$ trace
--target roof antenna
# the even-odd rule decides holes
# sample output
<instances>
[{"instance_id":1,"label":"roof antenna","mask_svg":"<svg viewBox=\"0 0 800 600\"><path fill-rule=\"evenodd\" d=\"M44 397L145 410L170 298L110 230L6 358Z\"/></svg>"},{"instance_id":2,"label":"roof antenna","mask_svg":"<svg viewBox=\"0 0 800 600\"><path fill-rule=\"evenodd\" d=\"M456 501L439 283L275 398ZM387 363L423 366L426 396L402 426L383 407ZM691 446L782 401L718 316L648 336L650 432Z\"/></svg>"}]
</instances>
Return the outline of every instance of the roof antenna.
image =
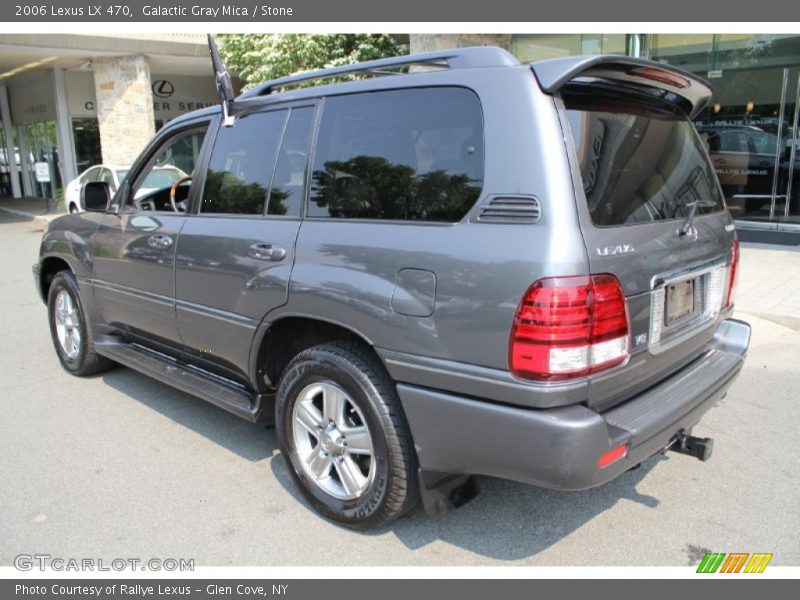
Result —
<instances>
[{"instance_id":1,"label":"roof antenna","mask_svg":"<svg viewBox=\"0 0 800 600\"><path fill-rule=\"evenodd\" d=\"M215 78L216 87L223 113L223 125L227 127L233 126L235 118L232 112L234 97L234 93L231 78L226 65L220 56L218 49L211 34L208 34L208 42Z\"/></svg>"}]
</instances>

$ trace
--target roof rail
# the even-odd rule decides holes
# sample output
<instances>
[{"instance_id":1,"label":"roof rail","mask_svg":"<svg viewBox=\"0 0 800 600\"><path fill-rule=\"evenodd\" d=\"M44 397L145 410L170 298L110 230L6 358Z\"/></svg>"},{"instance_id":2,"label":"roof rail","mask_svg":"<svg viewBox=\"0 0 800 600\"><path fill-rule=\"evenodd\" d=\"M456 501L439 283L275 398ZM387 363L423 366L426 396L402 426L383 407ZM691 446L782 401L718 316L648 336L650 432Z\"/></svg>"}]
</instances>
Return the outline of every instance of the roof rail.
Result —
<instances>
[{"instance_id":1,"label":"roof rail","mask_svg":"<svg viewBox=\"0 0 800 600\"><path fill-rule=\"evenodd\" d=\"M437 66L443 68L457 69L487 67L512 66L521 64L512 54L498 47L485 46L461 48L387 58L313 71L299 73L265 82L241 94L237 99L244 99L267 95L277 88L307 81L361 73L378 76L398 74L385 69L416 65Z\"/></svg>"}]
</instances>

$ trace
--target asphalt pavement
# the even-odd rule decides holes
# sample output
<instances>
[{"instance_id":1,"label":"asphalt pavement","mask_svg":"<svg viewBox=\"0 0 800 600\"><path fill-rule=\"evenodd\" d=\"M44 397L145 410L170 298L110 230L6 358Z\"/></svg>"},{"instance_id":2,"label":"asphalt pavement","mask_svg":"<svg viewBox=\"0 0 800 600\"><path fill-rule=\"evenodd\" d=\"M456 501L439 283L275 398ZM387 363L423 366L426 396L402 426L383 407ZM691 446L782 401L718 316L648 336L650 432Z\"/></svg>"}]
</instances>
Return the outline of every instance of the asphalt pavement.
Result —
<instances>
[{"instance_id":1,"label":"asphalt pavement","mask_svg":"<svg viewBox=\"0 0 800 600\"><path fill-rule=\"evenodd\" d=\"M800 410L800 332L766 320L739 313L754 326L747 364L727 397L709 412L694 433L715 438L714 456L706 463L675 454L654 458L605 486L585 492L561 493L489 478L480 478L481 495L463 508L433 521L420 509L382 530L358 534L318 518L294 489L271 430L241 420L206 403L123 367L87 380L72 377L60 367L49 337L45 308L35 291L31 273L41 235L41 223L0 212L0 549L0 565L10 565L17 554L45 553L63 557L192 558L202 566L237 565L697 565L705 552L774 552L773 565L800 565Z\"/></svg>"}]
</instances>

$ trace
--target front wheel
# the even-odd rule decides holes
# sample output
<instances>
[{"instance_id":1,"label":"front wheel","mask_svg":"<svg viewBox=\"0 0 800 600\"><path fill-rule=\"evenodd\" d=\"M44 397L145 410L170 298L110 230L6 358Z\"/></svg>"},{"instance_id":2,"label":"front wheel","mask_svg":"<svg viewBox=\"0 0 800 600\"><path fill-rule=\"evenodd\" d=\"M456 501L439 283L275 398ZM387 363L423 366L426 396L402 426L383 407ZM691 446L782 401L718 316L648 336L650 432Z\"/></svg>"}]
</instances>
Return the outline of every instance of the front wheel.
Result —
<instances>
[{"instance_id":1,"label":"front wheel","mask_svg":"<svg viewBox=\"0 0 800 600\"><path fill-rule=\"evenodd\" d=\"M78 284L72 272L64 270L58 273L52 280L48 294L48 308L50 329L53 343L63 368L74 375L83 376L99 373L112 367L113 363L95 352L91 327L80 299Z\"/></svg>"},{"instance_id":2,"label":"front wheel","mask_svg":"<svg viewBox=\"0 0 800 600\"><path fill-rule=\"evenodd\" d=\"M316 346L299 353L287 367L280 381L276 402L276 425L283 453L293 477L308 500L324 516L352 528L367 529L391 521L412 509L418 498L415 453L406 421L393 383L376 357L366 349L354 343L333 342Z\"/></svg>"}]
</instances>

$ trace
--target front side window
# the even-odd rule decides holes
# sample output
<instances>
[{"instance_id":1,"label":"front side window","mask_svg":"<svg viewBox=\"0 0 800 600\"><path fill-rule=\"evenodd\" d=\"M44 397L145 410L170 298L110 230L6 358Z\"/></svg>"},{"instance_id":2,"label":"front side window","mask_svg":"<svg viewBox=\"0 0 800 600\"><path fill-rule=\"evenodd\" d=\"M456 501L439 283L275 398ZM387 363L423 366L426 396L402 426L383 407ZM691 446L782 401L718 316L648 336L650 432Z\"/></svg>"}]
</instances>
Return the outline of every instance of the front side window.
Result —
<instances>
[{"instance_id":1,"label":"front side window","mask_svg":"<svg viewBox=\"0 0 800 600\"><path fill-rule=\"evenodd\" d=\"M207 130L207 124L177 134L165 141L148 163L146 167L135 175L129 200L129 206L136 210L186 212L191 182Z\"/></svg>"},{"instance_id":2,"label":"front side window","mask_svg":"<svg viewBox=\"0 0 800 600\"><path fill-rule=\"evenodd\" d=\"M200 209L201 213L226 214L263 214L278 147L289 111L285 109L240 116L233 127L221 127L215 141L210 160Z\"/></svg>"},{"instance_id":3,"label":"front side window","mask_svg":"<svg viewBox=\"0 0 800 600\"><path fill-rule=\"evenodd\" d=\"M453 222L461 220L478 199L483 185L483 127L480 103L475 93L462 88L422 88L366 93L326 98L313 168L309 217Z\"/></svg>"}]
</instances>

